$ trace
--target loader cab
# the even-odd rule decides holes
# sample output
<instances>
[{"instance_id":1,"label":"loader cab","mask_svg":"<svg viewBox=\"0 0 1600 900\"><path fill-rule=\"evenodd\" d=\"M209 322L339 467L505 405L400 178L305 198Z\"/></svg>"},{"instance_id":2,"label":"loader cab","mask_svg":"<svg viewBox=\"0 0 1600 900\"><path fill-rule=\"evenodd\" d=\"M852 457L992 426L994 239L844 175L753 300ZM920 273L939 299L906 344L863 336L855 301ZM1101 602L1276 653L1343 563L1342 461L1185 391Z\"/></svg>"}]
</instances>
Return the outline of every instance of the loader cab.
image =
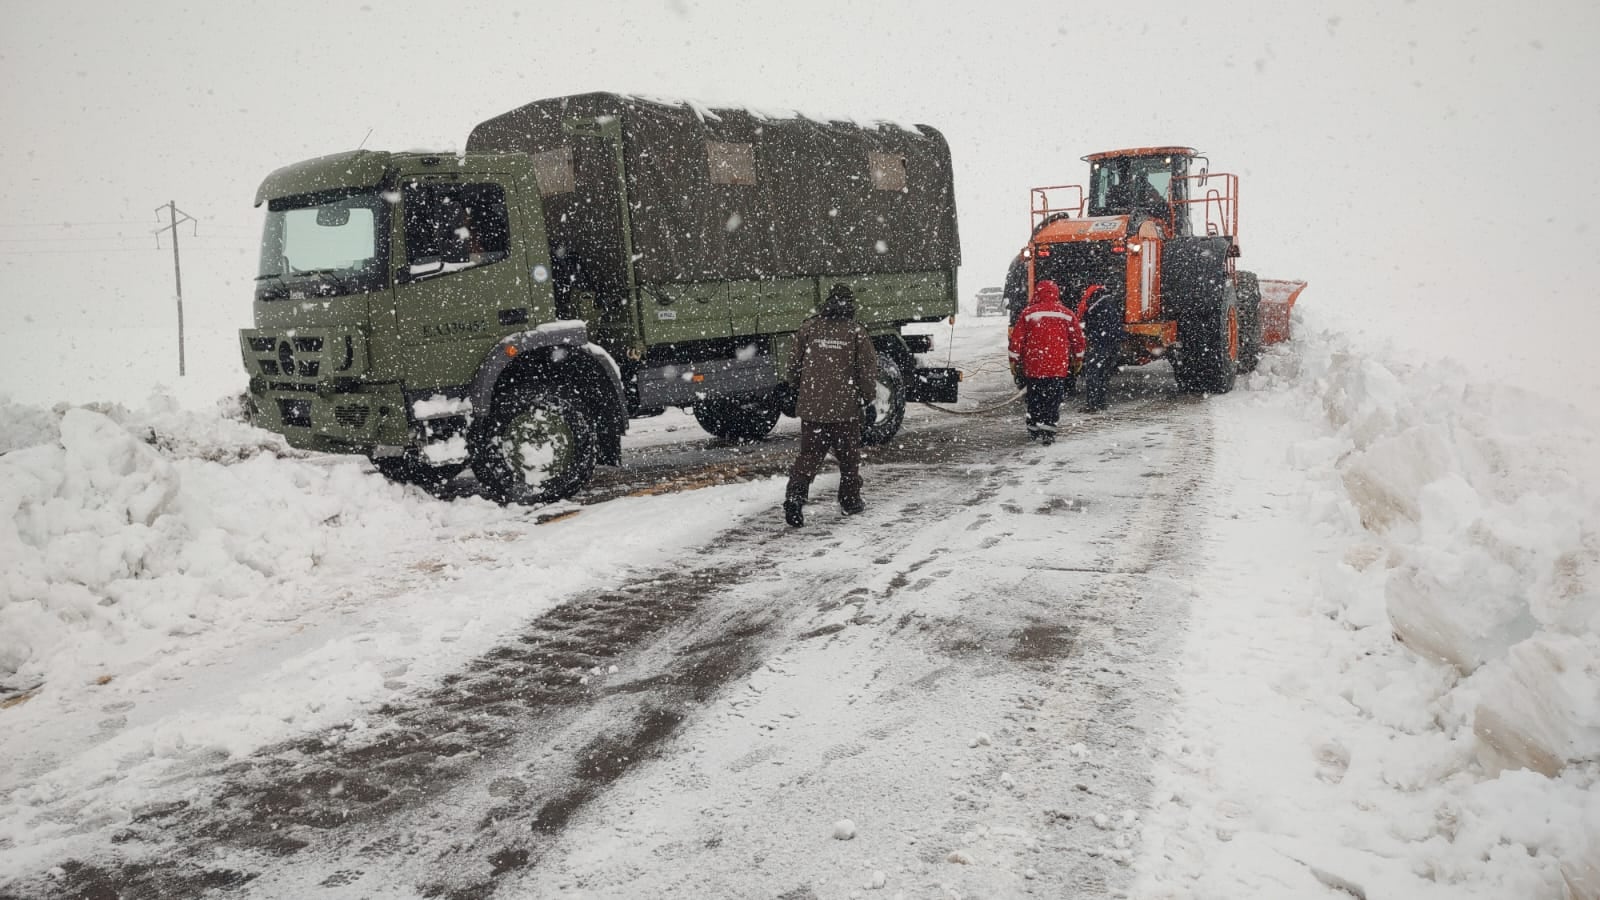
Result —
<instances>
[{"instance_id":1,"label":"loader cab","mask_svg":"<svg viewBox=\"0 0 1600 900\"><path fill-rule=\"evenodd\" d=\"M1166 147L1114 151L1084 157L1091 165L1090 185L1087 200L1089 217L1127 215L1133 217L1132 230L1136 230L1143 221L1153 219L1161 223L1168 237L1192 235L1186 194L1190 160L1196 155L1192 148Z\"/></svg>"}]
</instances>

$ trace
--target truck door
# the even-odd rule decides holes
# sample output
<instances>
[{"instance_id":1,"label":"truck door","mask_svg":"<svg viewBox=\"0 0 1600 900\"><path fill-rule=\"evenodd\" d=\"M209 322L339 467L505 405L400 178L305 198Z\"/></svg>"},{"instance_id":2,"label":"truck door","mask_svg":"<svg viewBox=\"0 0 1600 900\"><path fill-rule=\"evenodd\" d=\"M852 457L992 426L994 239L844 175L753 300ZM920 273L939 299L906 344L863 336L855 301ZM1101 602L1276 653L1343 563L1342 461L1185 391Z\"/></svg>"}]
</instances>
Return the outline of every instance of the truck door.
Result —
<instances>
[{"instance_id":1,"label":"truck door","mask_svg":"<svg viewBox=\"0 0 1600 900\"><path fill-rule=\"evenodd\" d=\"M403 177L400 198L403 235L398 253L394 313L405 369L403 376L413 387L443 387L467 383L493 342L529 321L530 289L523 274L524 241L512 230L505 185L512 181L491 176L453 173Z\"/></svg>"}]
</instances>

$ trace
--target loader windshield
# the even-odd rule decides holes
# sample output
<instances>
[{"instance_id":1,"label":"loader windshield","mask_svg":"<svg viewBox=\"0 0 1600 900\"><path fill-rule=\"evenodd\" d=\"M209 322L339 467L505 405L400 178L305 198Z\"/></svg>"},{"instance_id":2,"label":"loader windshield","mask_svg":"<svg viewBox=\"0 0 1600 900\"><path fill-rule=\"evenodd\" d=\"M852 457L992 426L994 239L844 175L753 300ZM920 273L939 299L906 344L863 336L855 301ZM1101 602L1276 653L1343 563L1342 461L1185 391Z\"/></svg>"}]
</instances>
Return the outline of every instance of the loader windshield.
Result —
<instances>
[{"instance_id":1,"label":"loader windshield","mask_svg":"<svg viewBox=\"0 0 1600 900\"><path fill-rule=\"evenodd\" d=\"M1089 216L1120 215L1141 212L1164 217L1167 213L1167 204L1174 172L1174 158L1170 156L1112 158L1098 161L1093 164L1089 202Z\"/></svg>"},{"instance_id":2,"label":"loader windshield","mask_svg":"<svg viewBox=\"0 0 1600 900\"><path fill-rule=\"evenodd\" d=\"M373 291L384 286L388 254L388 202L372 190L343 190L271 200L264 224L257 281L257 297L262 300L335 296Z\"/></svg>"}]
</instances>

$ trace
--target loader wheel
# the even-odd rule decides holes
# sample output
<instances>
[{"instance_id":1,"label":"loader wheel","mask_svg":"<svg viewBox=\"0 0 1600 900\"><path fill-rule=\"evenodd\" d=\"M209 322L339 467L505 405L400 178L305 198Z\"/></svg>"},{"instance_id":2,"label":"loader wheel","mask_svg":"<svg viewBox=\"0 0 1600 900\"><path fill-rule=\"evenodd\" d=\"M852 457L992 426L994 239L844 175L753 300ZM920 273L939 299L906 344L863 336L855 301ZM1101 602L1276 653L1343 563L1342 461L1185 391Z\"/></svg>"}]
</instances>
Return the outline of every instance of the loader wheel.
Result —
<instances>
[{"instance_id":1,"label":"loader wheel","mask_svg":"<svg viewBox=\"0 0 1600 900\"><path fill-rule=\"evenodd\" d=\"M693 414L696 420L705 431L724 440L742 443L754 442L766 437L776 425L780 415L778 404L770 398L755 398L738 400L726 399L705 400L694 405Z\"/></svg>"},{"instance_id":2,"label":"loader wheel","mask_svg":"<svg viewBox=\"0 0 1600 900\"><path fill-rule=\"evenodd\" d=\"M438 466L428 463L412 450L407 450L403 456L383 457L369 457L375 468L387 479L396 483L416 485L425 488L434 487L449 481L465 469L466 463L454 463Z\"/></svg>"},{"instance_id":3,"label":"loader wheel","mask_svg":"<svg viewBox=\"0 0 1600 900\"><path fill-rule=\"evenodd\" d=\"M1241 343L1241 324L1237 301L1233 289L1225 289L1219 307L1185 316L1178 322L1183 352L1174 360L1174 374L1181 390L1198 393L1220 394L1232 391L1238 374Z\"/></svg>"},{"instance_id":4,"label":"loader wheel","mask_svg":"<svg viewBox=\"0 0 1600 900\"><path fill-rule=\"evenodd\" d=\"M497 394L488 420L473 434L472 469L491 497L501 503L534 504L550 502L572 496L589 480L595 466L597 441L593 424L579 404L547 387L513 386Z\"/></svg>"},{"instance_id":5,"label":"loader wheel","mask_svg":"<svg viewBox=\"0 0 1600 900\"><path fill-rule=\"evenodd\" d=\"M872 419L863 421L862 442L867 445L880 445L888 443L897 433L903 422L906 403L906 391L901 367L888 353L881 352L877 354L878 363Z\"/></svg>"},{"instance_id":6,"label":"loader wheel","mask_svg":"<svg viewBox=\"0 0 1600 900\"><path fill-rule=\"evenodd\" d=\"M1255 273L1239 272L1237 276L1240 331L1238 372L1251 373L1257 368L1262 347L1259 280Z\"/></svg>"}]
</instances>

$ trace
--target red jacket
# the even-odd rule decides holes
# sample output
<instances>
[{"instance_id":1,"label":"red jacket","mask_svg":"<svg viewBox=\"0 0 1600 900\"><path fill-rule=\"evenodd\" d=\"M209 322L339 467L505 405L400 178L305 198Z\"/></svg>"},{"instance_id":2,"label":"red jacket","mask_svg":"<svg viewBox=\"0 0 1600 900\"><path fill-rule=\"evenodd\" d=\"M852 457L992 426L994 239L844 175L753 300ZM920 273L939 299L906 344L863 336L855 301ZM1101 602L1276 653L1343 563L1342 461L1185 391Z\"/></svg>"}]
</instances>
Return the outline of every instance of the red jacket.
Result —
<instances>
[{"instance_id":1,"label":"red jacket","mask_svg":"<svg viewBox=\"0 0 1600 900\"><path fill-rule=\"evenodd\" d=\"M1023 310L1010 334L1009 356L1013 366L1020 365L1022 376L1029 378L1063 378L1069 376L1072 360L1081 360L1086 350L1086 339L1077 316L1060 303L1059 288L1051 281L1041 281L1036 285L1033 299Z\"/></svg>"}]
</instances>

